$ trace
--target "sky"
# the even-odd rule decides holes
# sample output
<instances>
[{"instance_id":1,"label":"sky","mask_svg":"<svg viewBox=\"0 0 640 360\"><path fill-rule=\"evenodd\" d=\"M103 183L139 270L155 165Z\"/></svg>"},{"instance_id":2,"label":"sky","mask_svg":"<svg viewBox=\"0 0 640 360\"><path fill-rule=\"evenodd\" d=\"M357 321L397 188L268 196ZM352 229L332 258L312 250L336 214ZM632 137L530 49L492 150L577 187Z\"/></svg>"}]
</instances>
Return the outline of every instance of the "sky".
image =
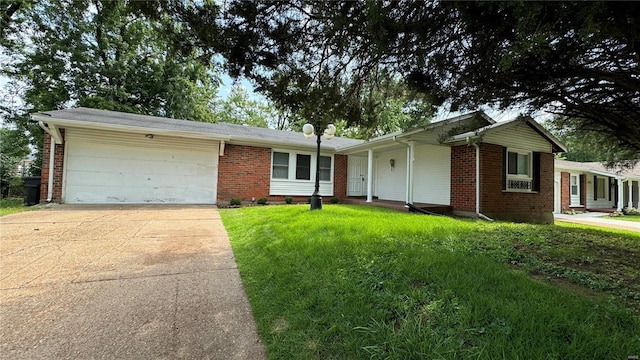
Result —
<instances>
[{"instance_id":1,"label":"sky","mask_svg":"<svg viewBox=\"0 0 640 360\"><path fill-rule=\"evenodd\" d=\"M227 98L232 89L235 85L239 84L246 88L251 98L255 100L266 101L266 98L260 94L254 91L254 87L250 81L246 79L242 79L237 81L225 74L221 78L221 85L218 91L218 95L223 99ZM485 111L490 117L497 121L503 121L512 119L520 114L521 110L517 109L504 111L497 111L488 107L484 107L480 109ZM434 116L433 122L444 120L448 118L460 115L469 112L452 112L442 109ZM9 99L4 89L7 86L9 79L3 76L0 76L0 101L20 101L20 99ZM541 112L538 114L534 114L534 118L540 122L549 117Z\"/></svg>"}]
</instances>

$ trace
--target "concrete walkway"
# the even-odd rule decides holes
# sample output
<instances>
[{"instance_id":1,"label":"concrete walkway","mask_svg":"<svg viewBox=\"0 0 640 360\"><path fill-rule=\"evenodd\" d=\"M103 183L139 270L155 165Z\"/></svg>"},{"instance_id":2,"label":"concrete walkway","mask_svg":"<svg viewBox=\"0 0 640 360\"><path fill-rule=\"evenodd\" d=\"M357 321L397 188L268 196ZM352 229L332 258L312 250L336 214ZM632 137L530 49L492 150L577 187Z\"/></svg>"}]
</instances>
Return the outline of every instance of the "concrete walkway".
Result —
<instances>
[{"instance_id":1,"label":"concrete walkway","mask_svg":"<svg viewBox=\"0 0 640 360\"><path fill-rule=\"evenodd\" d=\"M109 207L61 205L48 209L5 216L0 219L0 359L17 359L104 358L109 359L264 359L265 355L227 236L216 208L212 206L125 206Z\"/></svg>"},{"instance_id":2,"label":"concrete walkway","mask_svg":"<svg viewBox=\"0 0 640 360\"><path fill-rule=\"evenodd\" d=\"M555 221L559 221L566 222L610 228L622 230L635 231L640 232L640 223L615 219L610 218L608 213L588 212L587 213L571 215L563 214L554 214Z\"/></svg>"}]
</instances>

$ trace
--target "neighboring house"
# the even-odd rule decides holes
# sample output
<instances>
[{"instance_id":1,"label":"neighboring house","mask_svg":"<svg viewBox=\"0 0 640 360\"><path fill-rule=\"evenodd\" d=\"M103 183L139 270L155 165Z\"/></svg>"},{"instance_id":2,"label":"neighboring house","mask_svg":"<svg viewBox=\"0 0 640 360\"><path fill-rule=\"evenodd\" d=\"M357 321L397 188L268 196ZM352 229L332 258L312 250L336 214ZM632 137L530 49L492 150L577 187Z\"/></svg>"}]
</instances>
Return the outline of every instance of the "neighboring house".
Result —
<instances>
[{"instance_id":1,"label":"neighboring house","mask_svg":"<svg viewBox=\"0 0 640 360\"><path fill-rule=\"evenodd\" d=\"M43 155L41 200L71 203L141 203L226 204L235 196L246 202L265 197L270 201L283 201L287 195L304 202L313 192L316 161L320 161L320 195L330 197L366 197L368 201L386 200L414 204L436 204L450 207L454 214L520 221L553 223L553 153L566 150L562 144L531 118L522 118L497 123L481 111L434 123L421 128L387 135L367 141L339 138L322 141L320 160L315 157L316 142L305 139L302 133L226 124L212 124L83 108L34 113L32 117L46 131Z\"/></svg>"},{"instance_id":2,"label":"neighboring house","mask_svg":"<svg viewBox=\"0 0 640 360\"><path fill-rule=\"evenodd\" d=\"M555 160L555 167L554 182L555 186L554 203L554 212L559 213L572 210L611 211L615 210L619 211L626 207L640 208L639 190L640 186L640 162L632 168L608 168L599 162L577 162L562 160Z\"/></svg>"},{"instance_id":3,"label":"neighboring house","mask_svg":"<svg viewBox=\"0 0 640 360\"><path fill-rule=\"evenodd\" d=\"M34 161L34 159L30 157L22 159L17 165L16 170L17 175L22 176L22 177L27 176Z\"/></svg>"}]
</instances>

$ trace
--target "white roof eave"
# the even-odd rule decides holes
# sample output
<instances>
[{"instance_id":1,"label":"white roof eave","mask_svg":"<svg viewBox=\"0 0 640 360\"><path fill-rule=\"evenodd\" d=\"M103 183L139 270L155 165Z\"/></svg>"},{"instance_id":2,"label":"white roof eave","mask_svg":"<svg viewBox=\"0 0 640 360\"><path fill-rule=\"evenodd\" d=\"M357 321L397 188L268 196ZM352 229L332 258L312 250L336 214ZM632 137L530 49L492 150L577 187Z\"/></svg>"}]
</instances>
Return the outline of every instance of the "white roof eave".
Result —
<instances>
[{"instance_id":1,"label":"white roof eave","mask_svg":"<svg viewBox=\"0 0 640 360\"><path fill-rule=\"evenodd\" d=\"M164 129L151 127L133 126L113 124L107 124L95 122L68 120L39 115L40 114L32 114L31 116L34 121L39 121L56 126L94 129L119 131L141 133L148 133L168 135L172 135L180 137L204 139L223 141L230 141L231 137L226 135L198 132L184 131L172 129Z\"/></svg>"}]
</instances>

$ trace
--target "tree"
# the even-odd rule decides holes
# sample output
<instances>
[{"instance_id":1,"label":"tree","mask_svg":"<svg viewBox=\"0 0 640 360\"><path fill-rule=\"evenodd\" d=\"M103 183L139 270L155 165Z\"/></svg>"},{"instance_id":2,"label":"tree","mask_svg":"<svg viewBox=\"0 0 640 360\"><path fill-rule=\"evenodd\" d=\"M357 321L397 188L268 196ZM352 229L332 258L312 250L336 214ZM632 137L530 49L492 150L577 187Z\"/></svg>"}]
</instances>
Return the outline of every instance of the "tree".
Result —
<instances>
[{"instance_id":1,"label":"tree","mask_svg":"<svg viewBox=\"0 0 640 360\"><path fill-rule=\"evenodd\" d=\"M293 0L285 2L257 2L231 1L226 8L222 32L227 43L219 47L227 59L231 73L255 78L265 92L280 103L288 88L274 79L283 73L296 77L316 79L324 72L341 84L340 88L328 86L348 97L344 100L356 103L363 86L380 66L400 76L421 93L433 104L447 106L453 111L474 108L485 103L500 108L519 107L526 111L543 109L559 115L557 125L567 130L602 134L601 139L614 138L617 146L637 158L640 150L640 4L631 2L423 2L405 1L319 2ZM366 118L344 112L348 123L368 126ZM197 37L202 45L212 40L205 33L197 33ZM217 40L210 45L220 45Z\"/></svg>"},{"instance_id":2,"label":"tree","mask_svg":"<svg viewBox=\"0 0 640 360\"><path fill-rule=\"evenodd\" d=\"M559 155L560 158L572 161L585 162L602 162L609 166L632 166L635 162L621 161L625 159L634 159L634 150L620 147L615 138L611 137L603 137L600 133L594 132L575 132L560 128L556 126L550 129L567 147L568 151ZM558 125L559 120L555 119L550 123Z\"/></svg>"},{"instance_id":3,"label":"tree","mask_svg":"<svg viewBox=\"0 0 640 360\"><path fill-rule=\"evenodd\" d=\"M27 139L19 130L6 128L0 128L0 193L3 198L7 196L9 192L10 185L14 179L19 175L17 171L19 163L28 156L30 152Z\"/></svg>"},{"instance_id":4,"label":"tree","mask_svg":"<svg viewBox=\"0 0 640 360\"><path fill-rule=\"evenodd\" d=\"M29 113L76 106L82 106L141 114L171 117L200 121L215 121L211 105L218 86L217 69L212 62L203 60L197 51L178 51L160 29L171 21L172 15L164 12L152 19L137 11L139 5L136 1L47 0L31 3L24 2L11 16L12 26L2 33L3 44L11 42L12 46L3 46L2 50L12 60L0 67L0 73L23 85L20 95L23 104L19 108L3 102L0 106L4 122L14 124L31 136L34 148L41 149L41 130L28 121Z\"/></svg>"},{"instance_id":5,"label":"tree","mask_svg":"<svg viewBox=\"0 0 640 360\"><path fill-rule=\"evenodd\" d=\"M343 133L355 138L368 139L397 131L402 131L429 124L436 109L423 95L409 88L405 82L384 69L380 68L375 71L367 82L363 84L360 101L362 108L362 116L367 127L354 125L346 129Z\"/></svg>"},{"instance_id":6,"label":"tree","mask_svg":"<svg viewBox=\"0 0 640 360\"><path fill-rule=\"evenodd\" d=\"M241 85L235 85L226 98L218 101L215 106L216 120L220 122L235 124L240 124L258 127L267 127L275 123L277 115L275 109L266 102L251 98L246 88Z\"/></svg>"}]
</instances>

